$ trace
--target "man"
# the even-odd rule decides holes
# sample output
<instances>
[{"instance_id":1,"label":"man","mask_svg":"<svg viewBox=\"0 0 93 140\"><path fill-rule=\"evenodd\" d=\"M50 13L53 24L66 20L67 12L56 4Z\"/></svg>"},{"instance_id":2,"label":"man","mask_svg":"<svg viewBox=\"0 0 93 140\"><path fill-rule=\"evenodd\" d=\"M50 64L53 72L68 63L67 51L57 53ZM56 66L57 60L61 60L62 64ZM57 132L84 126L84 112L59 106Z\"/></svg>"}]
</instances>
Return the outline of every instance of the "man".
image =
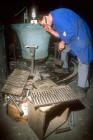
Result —
<instances>
[{"instance_id":1,"label":"man","mask_svg":"<svg viewBox=\"0 0 93 140\"><path fill-rule=\"evenodd\" d=\"M45 30L46 31L50 33L56 37L60 38L62 40L58 43L58 47L61 52L61 59L64 63L63 62L62 70L64 73L68 73L68 53L69 51L74 55L77 57L79 63L78 64L78 86L81 92L85 92L85 90L89 88L88 73L89 69L89 65L93 59L93 55L92 40L91 34L88 26L84 20L78 15L76 13L69 9L64 8L61 8L54 10L49 13L49 14L42 17L42 19L39 19L39 24L43 25Z\"/></svg>"}]
</instances>

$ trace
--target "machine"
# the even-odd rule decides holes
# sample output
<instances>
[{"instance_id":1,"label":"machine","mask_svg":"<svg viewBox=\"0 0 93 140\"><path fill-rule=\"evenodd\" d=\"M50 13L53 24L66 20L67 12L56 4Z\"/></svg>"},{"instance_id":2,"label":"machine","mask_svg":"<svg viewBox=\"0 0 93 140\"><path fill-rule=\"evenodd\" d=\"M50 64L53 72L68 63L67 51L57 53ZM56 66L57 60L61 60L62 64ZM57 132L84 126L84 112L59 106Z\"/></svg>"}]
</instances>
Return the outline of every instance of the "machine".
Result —
<instances>
[{"instance_id":1,"label":"machine","mask_svg":"<svg viewBox=\"0 0 93 140\"><path fill-rule=\"evenodd\" d=\"M70 73L65 75L66 74L59 73L59 69L61 69L62 65L61 61L60 60L60 53L57 47L58 40L52 37L48 33L44 31L43 27L38 24L37 19L35 8L33 8L32 11L30 23L14 24L9 25L6 29L5 35L6 35L7 48L8 56L7 55L8 61L8 67L9 73L6 81L2 89L1 88L1 92L4 96L6 102L8 106L8 109L10 109L9 106L10 105L16 106L18 112L21 117L25 115L25 109L19 107L25 100L27 104L26 108L27 114L27 121L29 125L35 132L38 135L39 139L44 139L49 135L56 130L56 134L57 133L61 132L56 128L59 128L63 126L63 125L68 119L70 115L70 109L72 104L74 103L78 103L79 101L82 97L79 95L74 93L70 86L67 84L76 78L77 74L77 62L75 58L73 59L69 54L69 59ZM69 119L73 120L73 116ZM12 111L10 111L10 114L12 114ZM38 129L37 126L37 122L38 124ZM28 22L28 17L27 20ZM26 21L25 19L24 22ZM64 129L67 130L69 129Z\"/></svg>"}]
</instances>

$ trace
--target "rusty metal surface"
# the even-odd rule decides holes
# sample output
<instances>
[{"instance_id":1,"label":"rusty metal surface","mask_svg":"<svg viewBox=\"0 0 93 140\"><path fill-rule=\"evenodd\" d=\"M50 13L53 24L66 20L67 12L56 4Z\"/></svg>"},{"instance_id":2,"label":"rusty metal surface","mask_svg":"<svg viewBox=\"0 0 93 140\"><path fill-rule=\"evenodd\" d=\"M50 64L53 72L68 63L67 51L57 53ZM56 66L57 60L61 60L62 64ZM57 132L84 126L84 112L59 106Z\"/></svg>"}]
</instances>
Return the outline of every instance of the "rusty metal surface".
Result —
<instances>
[{"instance_id":1,"label":"rusty metal surface","mask_svg":"<svg viewBox=\"0 0 93 140\"><path fill-rule=\"evenodd\" d=\"M36 89L30 92L32 93L30 95L31 99L31 103L36 107L44 106L53 104L62 103L72 102L80 99L81 97L81 95L79 94L75 94L74 92L69 85L65 85L67 86L63 86L51 87L47 89Z\"/></svg>"},{"instance_id":2,"label":"rusty metal surface","mask_svg":"<svg viewBox=\"0 0 93 140\"><path fill-rule=\"evenodd\" d=\"M30 72L25 70L19 69L15 69L7 79L5 84L1 90L2 93L15 95L20 96L22 93L24 87L27 81L28 77L30 73Z\"/></svg>"}]
</instances>

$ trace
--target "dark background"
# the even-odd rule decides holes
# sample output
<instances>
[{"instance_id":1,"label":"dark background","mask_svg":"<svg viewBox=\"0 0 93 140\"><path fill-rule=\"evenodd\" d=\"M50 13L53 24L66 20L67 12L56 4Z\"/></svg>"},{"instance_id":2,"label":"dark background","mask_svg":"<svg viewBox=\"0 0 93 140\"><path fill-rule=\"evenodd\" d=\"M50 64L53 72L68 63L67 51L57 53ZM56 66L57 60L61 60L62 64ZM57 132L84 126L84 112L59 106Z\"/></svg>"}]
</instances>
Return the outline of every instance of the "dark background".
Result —
<instances>
[{"instance_id":1,"label":"dark background","mask_svg":"<svg viewBox=\"0 0 93 140\"><path fill-rule=\"evenodd\" d=\"M13 1L9 0L1 0L0 5L0 21L5 21L12 17L15 14L21 9L25 6L27 6L35 4L38 8L39 11L49 11L56 8L63 7L69 8L75 11L76 12L82 17L86 20L91 27L92 29L93 22L93 18L92 9L93 11L92 1L90 0L11 0Z\"/></svg>"}]
</instances>

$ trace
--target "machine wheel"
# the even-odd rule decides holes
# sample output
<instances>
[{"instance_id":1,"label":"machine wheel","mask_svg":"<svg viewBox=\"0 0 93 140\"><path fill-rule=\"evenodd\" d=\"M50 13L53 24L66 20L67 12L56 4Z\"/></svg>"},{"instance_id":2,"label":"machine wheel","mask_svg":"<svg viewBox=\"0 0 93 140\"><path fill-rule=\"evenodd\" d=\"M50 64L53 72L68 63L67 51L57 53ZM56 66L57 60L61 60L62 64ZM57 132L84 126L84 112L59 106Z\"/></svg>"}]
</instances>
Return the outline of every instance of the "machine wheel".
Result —
<instances>
[{"instance_id":1,"label":"machine wheel","mask_svg":"<svg viewBox=\"0 0 93 140\"><path fill-rule=\"evenodd\" d=\"M71 67L70 68L71 73L63 78L63 79L58 80L58 81L55 83L59 85L62 84L68 84L77 78L78 68L77 69L78 65L78 64L77 60L73 59L72 59L70 63Z\"/></svg>"}]
</instances>

